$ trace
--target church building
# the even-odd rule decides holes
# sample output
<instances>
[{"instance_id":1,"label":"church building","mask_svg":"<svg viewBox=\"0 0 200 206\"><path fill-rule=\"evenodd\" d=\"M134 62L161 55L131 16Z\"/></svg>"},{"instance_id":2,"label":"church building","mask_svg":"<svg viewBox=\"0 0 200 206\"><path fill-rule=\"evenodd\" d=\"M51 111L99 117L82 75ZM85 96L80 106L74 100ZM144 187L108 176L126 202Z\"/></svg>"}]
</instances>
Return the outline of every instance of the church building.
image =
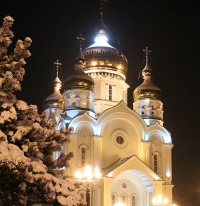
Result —
<instances>
[{"instance_id":1,"label":"church building","mask_svg":"<svg viewBox=\"0 0 200 206\"><path fill-rule=\"evenodd\" d=\"M167 129L163 126L163 110L162 93L161 89L152 82L152 69L149 63L149 52L148 48L145 49L146 59L146 64L142 71L143 83L133 91L133 110L127 106L127 97L129 85L126 82L128 67L128 62L125 55L118 49L110 45L107 40L107 28L104 23L103 18L103 13L101 8L99 25L98 24L95 42L87 48L82 48L83 37L79 35L80 50L74 62L74 70L73 74L67 77L62 83L57 75L54 81L54 92L44 100L44 110L48 116L49 121L56 122L58 131L61 127L69 128L72 130L70 136L71 142L63 146L63 151L67 153L73 152L74 156L70 161L70 165L65 171L66 178L73 182L77 181L74 175L77 170L81 171L86 165L90 165L94 170L98 168L102 175L100 181L90 187L90 200L87 199L87 188L82 186L76 190L85 200L90 201L90 205L99 206L113 206L120 202L127 206L142 206L165 205L172 205L172 150L173 146L171 136ZM159 198L163 203L152 203L153 198ZM59 65L56 61L57 70ZM63 93L59 92L62 87Z\"/></svg>"}]
</instances>

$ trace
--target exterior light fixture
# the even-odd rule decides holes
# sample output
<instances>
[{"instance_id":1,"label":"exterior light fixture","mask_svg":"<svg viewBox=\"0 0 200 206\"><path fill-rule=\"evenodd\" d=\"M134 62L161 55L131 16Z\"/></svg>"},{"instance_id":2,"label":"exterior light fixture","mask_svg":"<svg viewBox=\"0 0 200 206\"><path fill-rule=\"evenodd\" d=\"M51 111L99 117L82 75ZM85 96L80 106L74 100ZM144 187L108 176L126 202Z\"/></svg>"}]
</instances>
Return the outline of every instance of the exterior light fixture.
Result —
<instances>
[{"instance_id":1,"label":"exterior light fixture","mask_svg":"<svg viewBox=\"0 0 200 206\"><path fill-rule=\"evenodd\" d=\"M99 182L100 179L102 175L98 168L95 168L94 171L90 165L87 165L82 172L80 169L75 172L75 176L79 182L83 183L83 187L84 185L86 188L86 198L87 206L92 206L92 201L90 201L90 199L92 200L92 193L91 191L94 185Z\"/></svg>"},{"instance_id":2,"label":"exterior light fixture","mask_svg":"<svg viewBox=\"0 0 200 206\"><path fill-rule=\"evenodd\" d=\"M119 203L114 204L114 206L127 206L123 203L121 202L117 202Z\"/></svg>"},{"instance_id":3,"label":"exterior light fixture","mask_svg":"<svg viewBox=\"0 0 200 206\"><path fill-rule=\"evenodd\" d=\"M168 201L169 202L167 198L163 198L161 195L156 198L153 198L152 201L153 205L156 206L164 206L168 205Z\"/></svg>"}]
</instances>

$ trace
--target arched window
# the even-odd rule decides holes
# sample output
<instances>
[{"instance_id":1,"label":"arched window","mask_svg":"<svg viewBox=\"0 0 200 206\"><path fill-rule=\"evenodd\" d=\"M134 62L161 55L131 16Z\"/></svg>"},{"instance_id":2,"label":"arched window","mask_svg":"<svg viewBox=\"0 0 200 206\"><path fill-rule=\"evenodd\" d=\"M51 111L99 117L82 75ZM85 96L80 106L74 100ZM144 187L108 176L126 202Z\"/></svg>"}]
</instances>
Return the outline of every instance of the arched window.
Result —
<instances>
[{"instance_id":1,"label":"arched window","mask_svg":"<svg viewBox=\"0 0 200 206\"><path fill-rule=\"evenodd\" d=\"M116 195L114 194L112 194L112 206L114 206L116 202Z\"/></svg>"},{"instance_id":2,"label":"arched window","mask_svg":"<svg viewBox=\"0 0 200 206\"><path fill-rule=\"evenodd\" d=\"M132 195L131 200L131 206L136 206L136 196L134 195Z\"/></svg>"},{"instance_id":3,"label":"arched window","mask_svg":"<svg viewBox=\"0 0 200 206\"><path fill-rule=\"evenodd\" d=\"M86 152L85 148L81 148L81 166L82 168L85 164L86 156Z\"/></svg>"},{"instance_id":4,"label":"arched window","mask_svg":"<svg viewBox=\"0 0 200 206\"><path fill-rule=\"evenodd\" d=\"M78 193L81 197L82 199L86 201L86 191L82 189L78 191Z\"/></svg>"},{"instance_id":5,"label":"arched window","mask_svg":"<svg viewBox=\"0 0 200 206\"><path fill-rule=\"evenodd\" d=\"M112 100L112 85L109 85L109 100Z\"/></svg>"},{"instance_id":6,"label":"arched window","mask_svg":"<svg viewBox=\"0 0 200 206\"><path fill-rule=\"evenodd\" d=\"M87 165L88 161L88 149L89 149L87 145L83 144L79 146L79 151L80 151L79 155L80 153L79 159L80 157L79 161L79 165L80 167L84 167L86 163Z\"/></svg>"},{"instance_id":7,"label":"arched window","mask_svg":"<svg viewBox=\"0 0 200 206\"><path fill-rule=\"evenodd\" d=\"M158 174L160 171L160 156L159 152L153 152L152 157L152 161L153 165L152 163L153 167L153 171Z\"/></svg>"},{"instance_id":8,"label":"arched window","mask_svg":"<svg viewBox=\"0 0 200 206\"><path fill-rule=\"evenodd\" d=\"M125 205L126 201L126 195L124 193L122 196L122 203L124 203Z\"/></svg>"},{"instance_id":9,"label":"arched window","mask_svg":"<svg viewBox=\"0 0 200 206\"><path fill-rule=\"evenodd\" d=\"M70 106L68 107L72 107L76 106L76 102L75 95L72 95L70 98Z\"/></svg>"},{"instance_id":10,"label":"arched window","mask_svg":"<svg viewBox=\"0 0 200 206\"><path fill-rule=\"evenodd\" d=\"M60 151L54 151L53 154L53 159L56 160L57 160L64 151L64 146L60 144L59 145L61 149ZM57 168L57 170L64 170L65 168L65 166L64 166L60 168Z\"/></svg>"},{"instance_id":11,"label":"arched window","mask_svg":"<svg viewBox=\"0 0 200 206\"><path fill-rule=\"evenodd\" d=\"M85 195L82 193L80 193L81 198L84 200L85 200Z\"/></svg>"},{"instance_id":12,"label":"arched window","mask_svg":"<svg viewBox=\"0 0 200 206\"><path fill-rule=\"evenodd\" d=\"M79 106L84 107L86 107L87 103L87 99L86 95L81 95L81 105Z\"/></svg>"},{"instance_id":13,"label":"arched window","mask_svg":"<svg viewBox=\"0 0 200 206\"><path fill-rule=\"evenodd\" d=\"M154 169L153 167L154 172L156 172L157 174L158 170L158 157L155 153L153 156L153 163Z\"/></svg>"}]
</instances>

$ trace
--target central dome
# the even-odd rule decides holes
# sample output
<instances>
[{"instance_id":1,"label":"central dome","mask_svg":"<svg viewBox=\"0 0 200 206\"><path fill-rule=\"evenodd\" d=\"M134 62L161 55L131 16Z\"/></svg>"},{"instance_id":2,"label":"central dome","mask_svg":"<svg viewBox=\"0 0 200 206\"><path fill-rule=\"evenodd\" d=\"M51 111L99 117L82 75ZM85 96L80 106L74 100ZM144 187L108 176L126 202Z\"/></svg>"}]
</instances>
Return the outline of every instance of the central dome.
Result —
<instances>
[{"instance_id":1,"label":"central dome","mask_svg":"<svg viewBox=\"0 0 200 206\"><path fill-rule=\"evenodd\" d=\"M83 70L88 74L93 77L99 76L103 76L112 78L121 79L125 80L127 75L128 67L128 62L125 56L122 52L108 44L108 40L106 34L106 27L101 25L97 28L98 30L95 40L95 43L83 50L83 54L86 59L86 66Z\"/></svg>"}]
</instances>

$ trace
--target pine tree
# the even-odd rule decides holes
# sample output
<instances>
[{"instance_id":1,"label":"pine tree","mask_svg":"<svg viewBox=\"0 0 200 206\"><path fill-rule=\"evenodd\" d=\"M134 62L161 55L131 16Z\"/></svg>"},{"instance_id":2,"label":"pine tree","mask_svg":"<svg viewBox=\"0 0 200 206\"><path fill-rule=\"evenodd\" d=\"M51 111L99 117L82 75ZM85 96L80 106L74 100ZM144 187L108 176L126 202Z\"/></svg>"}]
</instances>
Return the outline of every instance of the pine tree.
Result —
<instances>
[{"instance_id":1,"label":"pine tree","mask_svg":"<svg viewBox=\"0 0 200 206\"><path fill-rule=\"evenodd\" d=\"M21 89L21 82L25 73L24 65L26 64L25 59L32 55L28 49L31 45L32 41L28 36L23 40L17 40L13 54L9 55L7 54L9 46L12 42L13 33L10 29L14 21L13 17L7 16L3 19L3 23L0 29L0 205L5 206L31 205L35 206L44 205L64 205L69 206L82 205L81 199L79 195L75 193L75 185L66 180L57 177L60 168L68 166L68 160L74 155L70 153L66 156L63 152L58 159L54 160L52 156L53 152L61 150L61 144L69 142L69 135L70 131L63 128L57 132L54 128L56 126L52 124L47 124L46 114L38 114L37 106L33 105L29 105L24 101L16 99L14 92Z\"/></svg>"}]
</instances>

